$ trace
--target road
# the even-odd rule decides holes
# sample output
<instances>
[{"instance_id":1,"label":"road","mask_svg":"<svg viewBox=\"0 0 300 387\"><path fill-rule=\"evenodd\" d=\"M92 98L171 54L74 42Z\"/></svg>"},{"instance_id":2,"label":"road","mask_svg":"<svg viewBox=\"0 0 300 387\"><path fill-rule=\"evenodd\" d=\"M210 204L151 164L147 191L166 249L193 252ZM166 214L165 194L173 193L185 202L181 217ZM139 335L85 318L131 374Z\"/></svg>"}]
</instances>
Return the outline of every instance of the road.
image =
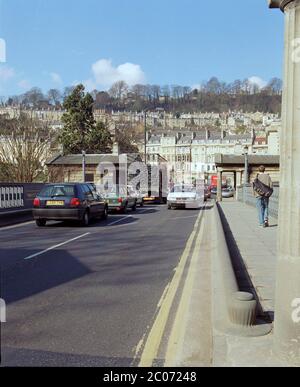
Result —
<instances>
[{"instance_id":1,"label":"road","mask_svg":"<svg viewBox=\"0 0 300 387\"><path fill-rule=\"evenodd\" d=\"M161 337L154 332L159 341L156 346L162 347L167 335L168 323L175 313L174 306L179 302L180 292L186 275L194 241L190 235L195 237L205 211L191 210L168 211L165 206L144 207L126 215L111 215L107 221L92 224L89 228L54 222L39 230L33 222L0 229L1 296L7 304L7 322L1 326L1 355L2 366L127 366L138 365L146 348L154 348L149 340L168 287L174 288L174 297L168 299L169 305L164 308L165 317L160 316ZM160 364L165 360L157 349L152 358ZM174 284L174 271L181 266L181 276Z\"/></svg>"}]
</instances>

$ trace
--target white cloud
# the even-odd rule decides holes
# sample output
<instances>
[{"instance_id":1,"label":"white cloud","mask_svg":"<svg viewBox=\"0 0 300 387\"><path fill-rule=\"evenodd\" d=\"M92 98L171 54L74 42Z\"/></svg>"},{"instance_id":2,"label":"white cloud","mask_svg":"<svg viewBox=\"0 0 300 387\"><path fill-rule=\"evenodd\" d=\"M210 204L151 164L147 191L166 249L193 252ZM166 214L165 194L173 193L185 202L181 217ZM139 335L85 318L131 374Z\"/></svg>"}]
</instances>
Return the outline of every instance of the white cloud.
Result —
<instances>
[{"instance_id":1,"label":"white cloud","mask_svg":"<svg viewBox=\"0 0 300 387\"><path fill-rule=\"evenodd\" d=\"M30 81L29 81L25 79L21 80L18 84L18 86L22 89L27 90L31 88L32 87Z\"/></svg>"},{"instance_id":2,"label":"white cloud","mask_svg":"<svg viewBox=\"0 0 300 387\"><path fill-rule=\"evenodd\" d=\"M142 69L140 65L130 63L126 63L122 64L117 67L114 67L111 60L105 59L101 59L92 65L93 78L88 80L84 82L88 89L94 89L98 87L108 88L114 84L115 82L123 80L130 86L140 83L141 84L145 83L146 79L145 74Z\"/></svg>"},{"instance_id":3,"label":"white cloud","mask_svg":"<svg viewBox=\"0 0 300 387\"><path fill-rule=\"evenodd\" d=\"M63 83L61 76L57 73L53 72L49 74L51 75L50 76L52 80L52 82L59 86L61 86Z\"/></svg>"},{"instance_id":4,"label":"white cloud","mask_svg":"<svg viewBox=\"0 0 300 387\"><path fill-rule=\"evenodd\" d=\"M260 89L264 88L267 84L268 83L261 78L257 76L253 76L248 79L248 81L253 85L257 85Z\"/></svg>"},{"instance_id":5,"label":"white cloud","mask_svg":"<svg viewBox=\"0 0 300 387\"><path fill-rule=\"evenodd\" d=\"M0 69L0 82L5 82L15 77L15 72L13 68L6 66L1 66Z\"/></svg>"}]
</instances>

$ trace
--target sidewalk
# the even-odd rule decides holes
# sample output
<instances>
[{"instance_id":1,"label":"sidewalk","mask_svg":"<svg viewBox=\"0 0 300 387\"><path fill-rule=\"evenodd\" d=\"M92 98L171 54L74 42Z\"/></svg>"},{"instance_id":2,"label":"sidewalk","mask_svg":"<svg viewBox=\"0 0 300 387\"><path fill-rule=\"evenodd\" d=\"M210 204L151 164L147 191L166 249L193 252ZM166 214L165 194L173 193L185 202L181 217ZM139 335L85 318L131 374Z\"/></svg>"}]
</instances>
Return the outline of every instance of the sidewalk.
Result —
<instances>
[{"instance_id":1,"label":"sidewalk","mask_svg":"<svg viewBox=\"0 0 300 387\"><path fill-rule=\"evenodd\" d=\"M276 253L277 247L277 220L271 218L270 223L271 227L265 229L260 227L258 223L258 215L255 208L233 200L225 201L219 204L222 210L223 224L224 228L241 290L250 291L255 293L262 307L261 314L269 320L273 321L274 314L275 294L276 265L277 259ZM283 360L279 359L273 351L273 332L266 336L254 338L237 337L223 334L214 329L213 367L223 366L228 367L272 367L276 366L280 367L289 366Z\"/></svg>"},{"instance_id":2,"label":"sidewalk","mask_svg":"<svg viewBox=\"0 0 300 387\"><path fill-rule=\"evenodd\" d=\"M227 223L230 230L226 231L229 238L231 252L238 262L242 261L242 267L244 264L244 271L248 273L248 281L244 278L242 272L240 278L242 290L254 290L259 300L264 313L267 313L271 319L273 319L275 303L275 286L276 274L277 252L277 219L270 218L270 227L265 229L259 226L257 210L252 207L236 201L225 201L220 204L226 219L225 224Z\"/></svg>"}]
</instances>

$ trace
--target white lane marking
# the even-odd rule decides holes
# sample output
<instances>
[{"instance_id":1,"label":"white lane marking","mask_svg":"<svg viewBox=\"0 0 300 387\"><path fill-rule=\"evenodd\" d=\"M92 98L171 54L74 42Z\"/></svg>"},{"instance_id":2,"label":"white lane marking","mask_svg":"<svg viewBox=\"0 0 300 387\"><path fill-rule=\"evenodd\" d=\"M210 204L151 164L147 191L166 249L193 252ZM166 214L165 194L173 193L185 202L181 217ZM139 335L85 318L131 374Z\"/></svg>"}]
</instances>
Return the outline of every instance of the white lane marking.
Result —
<instances>
[{"instance_id":1,"label":"white lane marking","mask_svg":"<svg viewBox=\"0 0 300 387\"><path fill-rule=\"evenodd\" d=\"M48 252L53 250L70 243L74 241L78 240L86 236L91 234L90 232L69 240L57 245L51 247L38 253L32 255L25 258L23 259L25 260L29 260L44 254Z\"/></svg>"},{"instance_id":2,"label":"white lane marking","mask_svg":"<svg viewBox=\"0 0 300 387\"><path fill-rule=\"evenodd\" d=\"M111 226L121 222L125 220L134 217L131 215L124 217L123 218L108 224L107 225L107 226Z\"/></svg>"},{"instance_id":3,"label":"white lane marking","mask_svg":"<svg viewBox=\"0 0 300 387\"><path fill-rule=\"evenodd\" d=\"M32 221L27 222L23 223L10 226L8 226L0 227L0 231L2 231L18 228L23 227L27 225L33 224L34 222Z\"/></svg>"}]
</instances>

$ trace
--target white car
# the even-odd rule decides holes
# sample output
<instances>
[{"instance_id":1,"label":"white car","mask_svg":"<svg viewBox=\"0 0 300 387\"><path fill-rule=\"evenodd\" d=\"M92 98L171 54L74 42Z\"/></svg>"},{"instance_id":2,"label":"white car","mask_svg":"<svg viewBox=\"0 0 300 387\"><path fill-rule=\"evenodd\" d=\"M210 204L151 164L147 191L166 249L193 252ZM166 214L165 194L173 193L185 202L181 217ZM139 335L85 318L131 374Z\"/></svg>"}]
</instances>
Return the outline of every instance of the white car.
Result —
<instances>
[{"instance_id":1,"label":"white car","mask_svg":"<svg viewBox=\"0 0 300 387\"><path fill-rule=\"evenodd\" d=\"M168 209L170 210L174 208L178 208L195 209L201 208L204 204L204 190L198 190L192 185L175 185L169 194L167 199L168 205Z\"/></svg>"}]
</instances>

